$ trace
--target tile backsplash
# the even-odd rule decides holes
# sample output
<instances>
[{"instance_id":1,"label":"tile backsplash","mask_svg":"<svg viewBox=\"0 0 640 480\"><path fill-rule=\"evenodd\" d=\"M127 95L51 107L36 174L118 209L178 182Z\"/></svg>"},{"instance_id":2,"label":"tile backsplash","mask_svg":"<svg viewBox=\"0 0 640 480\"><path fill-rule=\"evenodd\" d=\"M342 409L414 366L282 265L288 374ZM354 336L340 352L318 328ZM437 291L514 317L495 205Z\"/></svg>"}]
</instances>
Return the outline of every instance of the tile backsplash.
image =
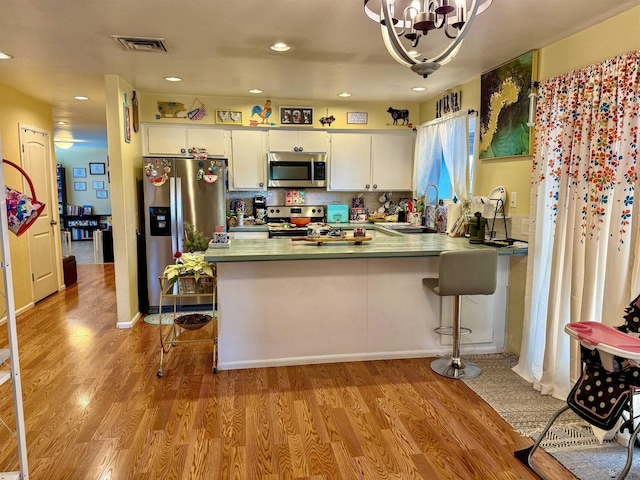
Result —
<instances>
[{"instance_id":1,"label":"tile backsplash","mask_svg":"<svg viewBox=\"0 0 640 480\"><path fill-rule=\"evenodd\" d=\"M305 205L347 204L351 209L353 198L361 196L364 200L364 206L370 211L374 211L381 207L382 203L378 200L382 193L390 193L388 192L336 192L318 188L305 188ZM253 198L257 195L266 195L266 200L267 206L285 205L285 188L270 189L265 192L238 192L236 191L227 193L227 207L233 199L241 199L245 201L249 212L253 212ZM392 192L390 196L392 202L397 203L402 198L412 198L412 191L400 191L398 192Z\"/></svg>"}]
</instances>

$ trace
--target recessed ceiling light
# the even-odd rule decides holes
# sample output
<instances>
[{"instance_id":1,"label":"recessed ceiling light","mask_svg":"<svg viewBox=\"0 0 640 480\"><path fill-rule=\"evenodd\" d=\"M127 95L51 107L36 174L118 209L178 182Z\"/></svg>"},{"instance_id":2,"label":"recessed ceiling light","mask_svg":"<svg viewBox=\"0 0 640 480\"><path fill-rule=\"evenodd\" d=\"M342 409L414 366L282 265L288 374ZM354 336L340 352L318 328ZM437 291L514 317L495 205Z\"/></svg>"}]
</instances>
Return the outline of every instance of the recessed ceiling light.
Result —
<instances>
[{"instance_id":1,"label":"recessed ceiling light","mask_svg":"<svg viewBox=\"0 0 640 480\"><path fill-rule=\"evenodd\" d=\"M263 91L259 89L253 88L255 89L251 89L247 91L250 93L255 94L259 94L263 93Z\"/></svg>"},{"instance_id":2,"label":"recessed ceiling light","mask_svg":"<svg viewBox=\"0 0 640 480\"><path fill-rule=\"evenodd\" d=\"M352 94L348 92L343 92L338 94L339 97L344 97L342 98L351 97L352 95Z\"/></svg>"},{"instance_id":3,"label":"recessed ceiling light","mask_svg":"<svg viewBox=\"0 0 640 480\"><path fill-rule=\"evenodd\" d=\"M83 96L75 96L74 98L77 100L86 101L84 100L89 100L89 97Z\"/></svg>"},{"instance_id":4,"label":"recessed ceiling light","mask_svg":"<svg viewBox=\"0 0 640 480\"><path fill-rule=\"evenodd\" d=\"M178 82L182 81L182 78L174 76L167 76L169 77L164 77L165 80L171 82Z\"/></svg>"},{"instance_id":5,"label":"recessed ceiling light","mask_svg":"<svg viewBox=\"0 0 640 480\"><path fill-rule=\"evenodd\" d=\"M55 123L58 125L65 125L68 123L63 121L59 121Z\"/></svg>"},{"instance_id":6,"label":"recessed ceiling light","mask_svg":"<svg viewBox=\"0 0 640 480\"><path fill-rule=\"evenodd\" d=\"M0 60L4 60L14 58L11 55L1 52L0 53Z\"/></svg>"},{"instance_id":7,"label":"recessed ceiling light","mask_svg":"<svg viewBox=\"0 0 640 480\"><path fill-rule=\"evenodd\" d=\"M413 87L412 90L417 92L421 92L426 90L426 87Z\"/></svg>"},{"instance_id":8,"label":"recessed ceiling light","mask_svg":"<svg viewBox=\"0 0 640 480\"><path fill-rule=\"evenodd\" d=\"M285 43L281 42L278 42L270 46L270 50L271 49L278 52L284 52L288 51L292 48L291 47Z\"/></svg>"}]
</instances>

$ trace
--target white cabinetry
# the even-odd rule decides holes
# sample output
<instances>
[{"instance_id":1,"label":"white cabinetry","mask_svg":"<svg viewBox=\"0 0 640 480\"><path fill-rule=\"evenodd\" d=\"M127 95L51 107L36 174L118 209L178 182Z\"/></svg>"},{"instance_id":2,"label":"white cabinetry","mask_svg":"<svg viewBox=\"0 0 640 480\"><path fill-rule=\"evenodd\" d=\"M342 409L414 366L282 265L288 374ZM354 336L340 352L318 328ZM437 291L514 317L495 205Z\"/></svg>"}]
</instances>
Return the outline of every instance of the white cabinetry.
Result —
<instances>
[{"instance_id":1,"label":"white cabinetry","mask_svg":"<svg viewBox=\"0 0 640 480\"><path fill-rule=\"evenodd\" d=\"M330 153L329 157L330 179L330 190L359 191L369 190L371 186L371 134L331 134L330 139Z\"/></svg>"},{"instance_id":2,"label":"white cabinetry","mask_svg":"<svg viewBox=\"0 0 640 480\"><path fill-rule=\"evenodd\" d=\"M213 127L192 127L184 125L143 125L143 155L148 156L190 156L190 149L194 147L207 149L207 155L225 157L227 153L224 130Z\"/></svg>"},{"instance_id":3,"label":"white cabinetry","mask_svg":"<svg viewBox=\"0 0 640 480\"><path fill-rule=\"evenodd\" d=\"M387 191L408 191L412 190L412 173L414 149L413 145L414 135L382 134L373 134L372 139L372 190L379 189Z\"/></svg>"},{"instance_id":4,"label":"white cabinetry","mask_svg":"<svg viewBox=\"0 0 640 480\"><path fill-rule=\"evenodd\" d=\"M266 151L266 132L257 130L233 130L231 133L231 153L229 161L230 165L229 174L229 190L266 190L266 170L267 166Z\"/></svg>"},{"instance_id":5,"label":"white cabinetry","mask_svg":"<svg viewBox=\"0 0 640 480\"><path fill-rule=\"evenodd\" d=\"M408 191L412 190L413 135L383 134L340 133L330 135L330 190L355 191Z\"/></svg>"},{"instance_id":6,"label":"white cabinetry","mask_svg":"<svg viewBox=\"0 0 640 480\"><path fill-rule=\"evenodd\" d=\"M327 152L327 133L323 131L295 130L269 130L269 151L276 151L314 152Z\"/></svg>"}]
</instances>

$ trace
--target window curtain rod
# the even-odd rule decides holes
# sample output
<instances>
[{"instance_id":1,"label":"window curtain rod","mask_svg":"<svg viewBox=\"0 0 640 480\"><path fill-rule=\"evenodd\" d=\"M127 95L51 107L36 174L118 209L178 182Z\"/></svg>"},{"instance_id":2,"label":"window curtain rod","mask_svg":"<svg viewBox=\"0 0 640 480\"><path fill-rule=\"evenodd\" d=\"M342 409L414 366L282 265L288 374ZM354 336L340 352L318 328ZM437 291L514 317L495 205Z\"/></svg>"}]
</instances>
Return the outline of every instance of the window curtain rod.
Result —
<instances>
[{"instance_id":1,"label":"window curtain rod","mask_svg":"<svg viewBox=\"0 0 640 480\"><path fill-rule=\"evenodd\" d=\"M424 123L419 126L424 127L432 125L435 125L449 120L463 116L470 115L477 115L478 114L477 110L470 109L466 112L460 112L448 115L448 116L435 119Z\"/></svg>"}]
</instances>

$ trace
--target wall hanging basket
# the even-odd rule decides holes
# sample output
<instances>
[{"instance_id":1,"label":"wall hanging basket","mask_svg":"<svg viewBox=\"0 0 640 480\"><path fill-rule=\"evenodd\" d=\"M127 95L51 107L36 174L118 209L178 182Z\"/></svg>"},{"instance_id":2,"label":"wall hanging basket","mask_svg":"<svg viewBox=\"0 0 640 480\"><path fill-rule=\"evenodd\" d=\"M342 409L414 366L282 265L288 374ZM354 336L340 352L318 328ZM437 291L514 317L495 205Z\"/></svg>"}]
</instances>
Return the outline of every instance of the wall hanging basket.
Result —
<instances>
[{"instance_id":1,"label":"wall hanging basket","mask_svg":"<svg viewBox=\"0 0 640 480\"><path fill-rule=\"evenodd\" d=\"M31 197L5 185L6 204L8 221L8 227L12 232L18 236L22 235L35 221L45 208L45 204L37 200L35 190L32 181L28 175L21 167L10 161L3 159L3 162L15 168L24 176L28 183L33 197Z\"/></svg>"}]
</instances>

